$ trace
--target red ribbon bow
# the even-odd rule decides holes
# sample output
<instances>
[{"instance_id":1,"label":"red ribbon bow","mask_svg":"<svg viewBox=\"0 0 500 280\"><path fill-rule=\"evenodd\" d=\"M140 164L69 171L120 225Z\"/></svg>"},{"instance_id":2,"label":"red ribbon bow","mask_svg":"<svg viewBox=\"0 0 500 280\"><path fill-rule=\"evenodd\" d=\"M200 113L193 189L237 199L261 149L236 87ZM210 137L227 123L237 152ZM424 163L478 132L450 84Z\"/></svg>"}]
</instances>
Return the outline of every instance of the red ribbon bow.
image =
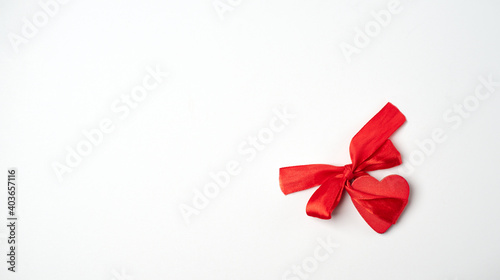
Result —
<instances>
[{"instance_id":1,"label":"red ribbon bow","mask_svg":"<svg viewBox=\"0 0 500 280\"><path fill-rule=\"evenodd\" d=\"M323 164L315 164L280 168L280 187L285 195L320 185L309 200L306 209L307 215L323 219L330 219L332 212L339 202L344 189L346 189L359 213L372 228L379 233L383 233L397 220L407 203L409 194L409 188L405 179L397 175L391 175L379 182L365 172L389 168L402 164L401 155L388 138L406 121L405 117L392 103L387 103L352 139L350 145L350 156L353 163L342 166L335 166Z\"/></svg>"}]
</instances>

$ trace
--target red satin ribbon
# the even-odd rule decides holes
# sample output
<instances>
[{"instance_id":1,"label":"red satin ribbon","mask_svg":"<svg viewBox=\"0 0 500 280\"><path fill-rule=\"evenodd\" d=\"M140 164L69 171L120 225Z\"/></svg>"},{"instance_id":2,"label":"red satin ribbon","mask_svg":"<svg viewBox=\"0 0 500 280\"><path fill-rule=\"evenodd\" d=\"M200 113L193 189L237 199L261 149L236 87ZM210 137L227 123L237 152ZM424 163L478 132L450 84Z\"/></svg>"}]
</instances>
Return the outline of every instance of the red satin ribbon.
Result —
<instances>
[{"instance_id":1,"label":"red satin ribbon","mask_svg":"<svg viewBox=\"0 0 500 280\"><path fill-rule=\"evenodd\" d=\"M379 218L394 224L400 213L392 213L398 211L402 211L406 203L401 207L400 202L390 197L367 193L354 189L351 184L358 177L367 175L367 171L390 168L402 164L401 155L388 138L406 121L405 117L392 103L387 103L353 138L350 144L350 155L352 163L344 166L335 166L323 164L315 164L280 168L280 187L285 195L320 185L309 200L306 209L307 215L323 219L330 219L333 210L338 204L345 188L354 201L364 201L377 199L377 205L372 204L368 210L375 213Z\"/></svg>"}]
</instances>

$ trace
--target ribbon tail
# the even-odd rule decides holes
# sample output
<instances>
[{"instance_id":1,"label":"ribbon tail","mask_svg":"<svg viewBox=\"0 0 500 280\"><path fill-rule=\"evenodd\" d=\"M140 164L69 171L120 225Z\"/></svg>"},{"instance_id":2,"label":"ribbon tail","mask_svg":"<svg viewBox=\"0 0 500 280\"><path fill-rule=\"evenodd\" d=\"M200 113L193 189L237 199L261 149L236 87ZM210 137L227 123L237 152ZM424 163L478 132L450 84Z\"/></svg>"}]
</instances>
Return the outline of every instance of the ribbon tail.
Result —
<instances>
[{"instance_id":1,"label":"ribbon tail","mask_svg":"<svg viewBox=\"0 0 500 280\"><path fill-rule=\"evenodd\" d=\"M303 190L323 184L329 177L336 176L340 176L345 168L323 164L313 164L311 165L304 165L281 168L279 176L280 188L285 195Z\"/></svg>"},{"instance_id":2,"label":"ribbon tail","mask_svg":"<svg viewBox=\"0 0 500 280\"><path fill-rule=\"evenodd\" d=\"M398 217L393 214L406 205L407 201L398 198L373 195L361 192L357 192L357 190L355 195L352 190L348 190L352 200L359 206L363 207L367 211L381 219L389 223L394 224Z\"/></svg>"},{"instance_id":3,"label":"ribbon tail","mask_svg":"<svg viewBox=\"0 0 500 280\"><path fill-rule=\"evenodd\" d=\"M311 197L306 207L306 213L310 216L322 219L331 219L331 214L334 209L338 204L341 198L342 194L346 181L346 179L342 177L331 177L324 182L314 193Z\"/></svg>"}]
</instances>

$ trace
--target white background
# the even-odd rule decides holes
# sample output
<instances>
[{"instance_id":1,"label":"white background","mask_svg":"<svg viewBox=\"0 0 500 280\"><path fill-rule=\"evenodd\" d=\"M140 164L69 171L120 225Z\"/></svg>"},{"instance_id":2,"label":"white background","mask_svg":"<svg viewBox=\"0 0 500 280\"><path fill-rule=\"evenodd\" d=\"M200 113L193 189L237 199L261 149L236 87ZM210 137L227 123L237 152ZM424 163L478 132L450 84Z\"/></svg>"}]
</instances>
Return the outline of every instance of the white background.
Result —
<instances>
[{"instance_id":1,"label":"white background","mask_svg":"<svg viewBox=\"0 0 500 280\"><path fill-rule=\"evenodd\" d=\"M353 46L357 28L363 30L377 12L387 8L388 1L230 1L233 9L219 16L211 1L71 1L59 7L37 31L16 47L11 41L13 34L20 36L27 21L44 11L37 1L1 1L0 6L0 161L1 184L0 279L100 279L104 280L187 279L303 279L285 273L313 257L319 238L334 240L338 247L308 275L308 279L498 279L500 273L499 178L498 169L500 135L498 131L500 86L489 97L474 104L474 92L482 77L500 81L500 5L498 1L400 1L401 10L348 62L339 45L344 42ZM279 167L316 163L343 165L349 163L348 148L350 139L387 102L393 102L409 120L392 138L405 163L417 162L413 171L406 175L399 168L371 173L379 179L389 174L401 174L410 182L411 200L397 223L382 235L375 233L358 214L346 193L332 220L319 220L306 215L305 206L314 188L284 197L279 188L278 173ZM241 172L187 225L179 209L180 204L192 205L194 193L212 180L208 173L221 171L231 159L240 162ZM18 167L18 273L7 272L6 256L7 168ZM81 131L95 129L108 117L116 127L60 182L52 165L57 162L65 165L66 151L85 139ZM148 67L157 67L171 74L124 119L110 109L113 103L142 83ZM275 110L286 108L296 116L251 161L237 147L270 125ZM422 159L417 142L430 138L435 129L442 129L447 137ZM464 119L452 110L466 99L472 109ZM455 117L454 122L443 118L445 113Z\"/></svg>"}]
</instances>

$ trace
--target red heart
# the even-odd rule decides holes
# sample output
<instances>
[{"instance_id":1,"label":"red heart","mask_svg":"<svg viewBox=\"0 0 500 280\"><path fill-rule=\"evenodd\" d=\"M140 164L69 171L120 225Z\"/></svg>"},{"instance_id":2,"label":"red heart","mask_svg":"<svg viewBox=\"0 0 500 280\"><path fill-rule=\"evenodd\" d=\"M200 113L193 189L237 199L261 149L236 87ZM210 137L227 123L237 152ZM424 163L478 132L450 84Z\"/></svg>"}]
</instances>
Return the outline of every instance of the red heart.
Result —
<instances>
[{"instance_id":1,"label":"red heart","mask_svg":"<svg viewBox=\"0 0 500 280\"><path fill-rule=\"evenodd\" d=\"M396 175L391 175L386 177L380 181L368 175L364 175L354 180L351 185L346 188L354 204L358 211L367 223L378 233L384 233L393 223L394 225L407 204L409 195L409 186L407 182L403 177Z\"/></svg>"}]
</instances>

